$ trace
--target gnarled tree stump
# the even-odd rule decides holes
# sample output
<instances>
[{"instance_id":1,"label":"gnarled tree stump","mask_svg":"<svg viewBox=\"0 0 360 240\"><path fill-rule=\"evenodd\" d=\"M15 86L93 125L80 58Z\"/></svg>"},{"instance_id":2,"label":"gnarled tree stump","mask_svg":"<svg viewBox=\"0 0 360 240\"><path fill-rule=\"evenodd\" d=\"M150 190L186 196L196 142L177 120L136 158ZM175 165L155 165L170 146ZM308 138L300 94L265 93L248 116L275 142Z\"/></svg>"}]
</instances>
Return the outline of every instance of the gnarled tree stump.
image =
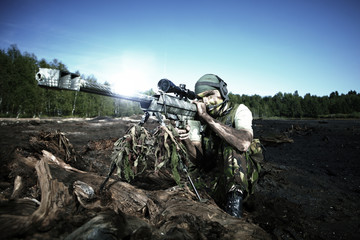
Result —
<instances>
[{"instance_id":1,"label":"gnarled tree stump","mask_svg":"<svg viewBox=\"0 0 360 240\"><path fill-rule=\"evenodd\" d=\"M126 237L133 239L265 239L270 238L265 231L258 226L230 216L220 209L213 201L199 202L194 195L188 188L175 186L167 189L157 190L144 190L125 182L110 179L102 193L99 192L99 187L103 181L104 177L92 172L79 171L47 151L42 151L42 157L36 163L34 158L24 157L18 154L17 161L30 168L35 164L35 168L38 180L38 186L41 190L41 198L40 205L30 199L16 199L2 202L0 209L0 231L2 239L29 236L48 238L75 239L122 239ZM22 196L19 192L15 196Z\"/></svg>"}]
</instances>

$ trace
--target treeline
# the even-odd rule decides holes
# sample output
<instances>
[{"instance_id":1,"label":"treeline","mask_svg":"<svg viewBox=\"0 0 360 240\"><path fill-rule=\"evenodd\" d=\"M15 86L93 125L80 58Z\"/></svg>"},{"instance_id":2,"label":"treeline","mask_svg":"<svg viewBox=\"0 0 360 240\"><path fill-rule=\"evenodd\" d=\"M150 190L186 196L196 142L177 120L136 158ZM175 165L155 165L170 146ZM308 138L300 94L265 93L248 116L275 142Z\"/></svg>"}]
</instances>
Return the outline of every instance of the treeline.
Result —
<instances>
[{"instance_id":1,"label":"treeline","mask_svg":"<svg viewBox=\"0 0 360 240\"><path fill-rule=\"evenodd\" d=\"M139 104L123 100L80 92L66 91L55 91L38 87L35 79L35 75L39 67L46 68L53 68L68 71L67 67L62 62L55 59L49 63L44 59L38 60L34 54L25 53L21 53L16 45L12 45L6 50L0 50L0 116L3 117L66 117L70 116L79 117L113 116L113 117L126 116L142 113ZM296 90L293 94L280 92L273 96L262 97L258 95L249 96L230 93L230 100L238 103L242 103L248 106L256 117L316 118L323 117L349 117L360 118L360 95L355 91L349 91L346 95L333 92L328 96L324 96L320 97L309 94L301 97ZM88 76L80 75L84 79L95 82L98 80L93 76Z\"/></svg>"},{"instance_id":2,"label":"treeline","mask_svg":"<svg viewBox=\"0 0 360 240\"><path fill-rule=\"evenodd\" d=\"M116 117L123 116L128 116L142 113L138 103L98 95L72 91L59 91L37 87L35 76L39 68L53 68L61 70L68 71L67 67L61 62L56 59L48 63L44 58L38 61L36 55L27 53L22 54L16 45L12 45L6 50L0 50L0 117L66 117L70 116L79 117L112 116ZM98 82L94 76L87 76L81 75L82 78L93 82Z\"/></svg>"},{"instance_id":3,"label":"treeline","mask_svg":"<svg viewBox=\"0 0 360 240\"><path fill-rule=\"evenodd\" d=\"M360 94L356 93L356 91L349 91L346 95L344 94L339 95L337 91L333 92L328 96L324 96L320 97L312 95L309 93L302 97L295 90L294 94L288 93L282 93L280 92L273 96L262 97L258 95L248 96L246 95L230 94L230 100L238 103L242 103L249 107L255 117L261 117L266 118L270 117L299 118L360 118Z\"/></svg>"}]
</instances>

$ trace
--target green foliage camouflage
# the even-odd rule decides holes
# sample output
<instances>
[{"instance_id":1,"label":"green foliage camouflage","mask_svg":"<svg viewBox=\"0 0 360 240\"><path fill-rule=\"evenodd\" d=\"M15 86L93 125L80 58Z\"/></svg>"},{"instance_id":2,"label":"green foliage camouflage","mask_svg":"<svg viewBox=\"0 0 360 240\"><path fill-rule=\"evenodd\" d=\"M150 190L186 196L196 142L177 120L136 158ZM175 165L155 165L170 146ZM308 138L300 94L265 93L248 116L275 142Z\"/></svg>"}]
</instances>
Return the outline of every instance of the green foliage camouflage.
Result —
<instances>
[{"instance_id":1,"label":"green foliage camouflage","mask_svg":"<svg viewBox=\"0 0 360 240\"><path fill-rule=\"evenodd\" d=\"M261 164L264 160L263 147L259 139L253 139L249 148L245 155L247 163L247 168L248 166L247 172L249 175L249 177L247 189L252 194L254 190L253 186L255 186L257 182L259 177L259 173L261 172Z\"/></svg>"},{"instance_id":2,"label":"green foliage camouflage","mask_svg":"<svg viewBox=\"0 0 360 240\"><path fill-rule=\"evenodd\" d=\"M180 184L181 178L180 166L187 163L187 153L184 145L179 141L177 132L175 130L172 125L162 126L158 127L153 134L148 131L143 127L139 125L133 125L126 133L123 137L118 139L115 143L111 159L115 162L117 169L116 175L129 182L142 173L147 170L154 171L155 173L161 170L161 169L168 170L177 184Z\"/></svg>"}]
</instances>

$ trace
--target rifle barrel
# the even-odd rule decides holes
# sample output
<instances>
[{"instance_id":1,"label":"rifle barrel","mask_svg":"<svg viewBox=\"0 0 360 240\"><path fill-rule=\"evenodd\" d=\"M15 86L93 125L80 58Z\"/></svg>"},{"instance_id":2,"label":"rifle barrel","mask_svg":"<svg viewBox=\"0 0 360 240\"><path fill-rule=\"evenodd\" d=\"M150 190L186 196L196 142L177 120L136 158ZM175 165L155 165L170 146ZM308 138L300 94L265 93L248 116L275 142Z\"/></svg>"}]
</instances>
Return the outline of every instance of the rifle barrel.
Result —
<instances>
[{"instance_id":1,"label":"rifle barrel","mask_svg":"<svg viewBox=\"0 0 360 240\"><path fill-rule=\"evenodd\" d=\"M138 102L145 106L150 104L154 99L153 97L141 94L135 94L131 96L120 94L113 91L109 86L102 84L92 82L79 78L81 77L77 74L54 69L44 68L40 68L38 73L36 73L35 77L40 87L49 88L54 88L62 90L66 90L79 91L101 95L116 98Z\"/></svg>"},{"instance_id":2,"label":"rifle barrel","mask_svg":"<svg viewBox=\"0 0 360 240\"><path fill-rule=\"evenodd\" d=\"M179 121L183 122L189 119L193 119L197 113L197 108L195 104L190 102L185 98L173 96L163 93L159 95L149 96L142 94L125 95L114 92L110 87L106 85L88 81L81 78L79 74L77 74L59 70L46 68L40 68L38 73L36 73L35 77L38 82L38 86L46 88L50 88L64 90L80 91L90 93L116 98L138 102L139 102L142 110L148 112L156 114L160 117L160 113L165 115L165 117L171 120Z\"/></svg>"}]
</instances>

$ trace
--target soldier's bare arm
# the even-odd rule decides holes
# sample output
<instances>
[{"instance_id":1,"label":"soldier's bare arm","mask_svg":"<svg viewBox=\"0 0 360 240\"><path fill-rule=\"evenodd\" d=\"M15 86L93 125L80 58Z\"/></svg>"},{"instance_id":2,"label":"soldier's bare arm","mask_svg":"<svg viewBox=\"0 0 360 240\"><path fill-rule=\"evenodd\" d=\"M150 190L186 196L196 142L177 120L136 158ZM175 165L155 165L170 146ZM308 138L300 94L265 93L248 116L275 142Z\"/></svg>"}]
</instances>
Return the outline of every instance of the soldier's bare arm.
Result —
<instances>
[{"instance_id":1,"label":"soldier's bare arm","mask_svg":"<svg viewBox=\"0 0 360 240\"><path fill-rule=\"evenodd\" d=\"M202 102L195 102L197 106L198 110L198 115L216 134L230 145L236 149L241 152L246 151L249 147L251 143L253 137L252 133L246 130L240 130L226 125L215 119L208 114L206 110L206 105Z\"/></svg>"}]
</instances>

